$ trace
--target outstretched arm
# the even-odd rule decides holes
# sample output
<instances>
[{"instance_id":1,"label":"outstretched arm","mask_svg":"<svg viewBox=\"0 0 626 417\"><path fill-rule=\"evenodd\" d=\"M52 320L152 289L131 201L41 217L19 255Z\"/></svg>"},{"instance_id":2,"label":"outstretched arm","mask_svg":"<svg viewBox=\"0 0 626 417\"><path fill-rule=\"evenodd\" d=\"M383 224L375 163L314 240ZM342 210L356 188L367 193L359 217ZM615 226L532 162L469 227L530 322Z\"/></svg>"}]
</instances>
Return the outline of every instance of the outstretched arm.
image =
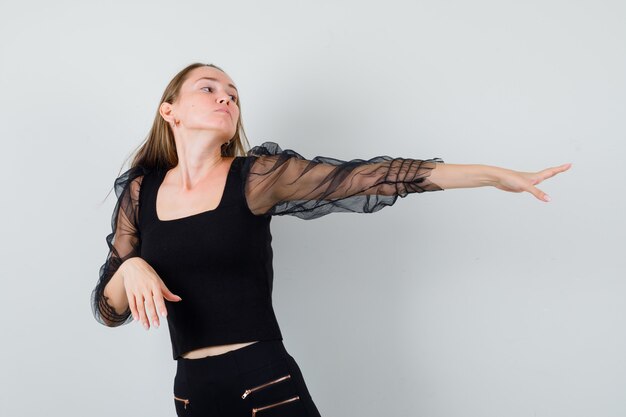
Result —
<instances>
[{"instance_id":1,"label":"outstretched arm","mask_svg":"<svg viewBox=\"0 0 626 417\"><path fill-rule=\"evenodd\" d=\"M291 149L283 150L276 143L266 142L251 149L244 164L243 177L246 201L251 212L257 215L292 215L305 219L312 219L336 212L371 213L394 204L398 197L404 197L412 193L442 190L439 186L429 180L429 174L437 165L445 163L439 158L424 159L394 158L387 156L378 156L368 160L356 159L345 161L334 158L318 156L309 160Z\"/></svg>"},{"instance_id":2,"label":"outstretched arm","mask_svg":"<svg viewBox=\"0 0 626 417\"><path fill-rule=\"evenodd\" d=\"M249 150L243 169L244 193L250 211L257 215L292 215L305 219L312 219L336 212L371 213L394 204L398 197L404 197L410 194L437 191L454 188L467 188L491 185L503 190L516 192L527 191L544 201L549 201L544 193L535 187L540 182L569 168L571 163L537 172L520 172L494 166L478 165L446 164L441 158L417 159L380 156L368 160L354 159L347 161L321 156L308 159L290 149L283 150L276 143L266 142Z\"/></svg>"},{"instance_id":3,"label":"outstretched arm","mask_svg":"<svg viewBox=\"0 0 626 417\"><path fill-rule=\"evenodd\" d=\"M471 164L438 164L436 169L432 170L430 174L430 180L444 189L461 188L471 188L485 186L493 186L504 191L517 192L527 191L540 200L547 202L551 200L548 195L535 186L543 181L569 169L572 164L567 163L556 167L552 167L536 172L522 172L494 166Z\"/></svg>"}]
</instances>

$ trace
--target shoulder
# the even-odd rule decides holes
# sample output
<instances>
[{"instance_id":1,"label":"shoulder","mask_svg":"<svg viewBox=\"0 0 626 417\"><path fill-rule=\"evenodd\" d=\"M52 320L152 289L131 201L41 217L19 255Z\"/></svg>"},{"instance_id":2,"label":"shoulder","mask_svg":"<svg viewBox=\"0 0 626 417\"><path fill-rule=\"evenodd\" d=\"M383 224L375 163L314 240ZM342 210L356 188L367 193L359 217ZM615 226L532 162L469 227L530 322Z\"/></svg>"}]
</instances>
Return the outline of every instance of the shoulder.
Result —
<instances>
[{"instance_id":1,"label":"shoulder","mask_svg":"<svg viewBox=\"0 0 626 417\"><path fill-rule=\"evenodd\" d=\"M156 170L156 168L154 169L147 168L141 165L137 165L129 168L116 178L115 183L126 183L134 180L137 178L142 177Z\"/></svg>"},{"instance_id":2,"label":"shoulder","mask_svg":"<svg viewBox=\"0 0 626 417\"><path fill-rule=\"evenodd\" d=\"M284 152L278 144L270 141L266 141L259 145L253 147L247 152L247 156L275 155L279 154Z\"/></svg>"},{"instance_id":3,"label":"shoulder","mask_svg":"<svg viewBox=\"0 0 626 417\"><path fill-rule=\"evenodd\" d=\"M266 141L259 145L253 147L247 152L246 159L249 164L277 167L290 160L305 159L301 154L291 149L282 149L278 143L270 141Z\"/></svg>"},{"instance_id":4,"label":"shoulder","mask_svg":"<svg viewBox=\"0 0 626 417\"><path fill-rule=\"evenodd\" d=\"M152 169L138 164L137 166L131 167L125 171L115 179L114 184L116 194L119 198L126 191L130 192L131 195L138 196L141 185L144 178L157 171L156 167Z\"/></svg>"}]
</instances>

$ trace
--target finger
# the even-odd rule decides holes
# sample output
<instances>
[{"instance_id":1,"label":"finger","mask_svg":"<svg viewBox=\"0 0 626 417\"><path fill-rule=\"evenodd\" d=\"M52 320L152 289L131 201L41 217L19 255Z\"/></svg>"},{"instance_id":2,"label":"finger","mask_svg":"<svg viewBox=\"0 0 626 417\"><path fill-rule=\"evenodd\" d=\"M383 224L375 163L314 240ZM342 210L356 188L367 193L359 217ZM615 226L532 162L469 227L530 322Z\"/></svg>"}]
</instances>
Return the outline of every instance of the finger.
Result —
<instances>
[{"instance_id":1,"label":"finger","mask_svg":"<svg viewBox=\"0 0 626 417\"><path fill-rule=\"evenodd\" d=\"M136 300L140 317L140 321L144 327L145 327L147 331L149 327L148 321L145 310L144 305L143 295L139 294L141 295L136 296Z\"/></svg>"},{"instance_id":2,"label":"finger","mask_svg":"<svg viewBox=\"0 0 626 417\"><path fill-rule=\"evenodd\" d=\"M167 315L167 310L162 296L161 293L157 293L154 298L155 298L156 307L162 317L166 317Z\"/></svg>"},{"instance_id":3,"label":"finger","mask_svg":"<svg viewBox=\"0 0 626 417\"><path fill-rule=\"evenodd\" d=\"M550 197L545 193L539 189L535 187L531 187L525 190L529 192L532 194L537 198L545 202L549 202L550 201Z\"/></svg>"},{"instance_id":4,"label":"finger","mask_svg":"<svg viewBox=\"0 0 626 417\"><path fill-rule=\"evenodd\" d=\"M126 292L128 301L131 312L135 321L139 321L139 314L137 310L136 302L135 301L135 297L127 291Z\"/></svg>"},{"instance_id":5,"label":"finger","mask_svg":"<svg viewBox=\"0 0 626 417\"><path fill-rule=\"evenodd\" d=\"M167 288L163 282L161 282L161 291L163 295L167 300L172 301L180 301L183 299L177 295L174 294Z\"/></svg>"},{"instance_id":6,"label":"finger","mask_svg":"<svg viewBox=\"0 0 626 417\"><path fill-rule=\"evenodd\" d=\"M557 167L552 167L544 170L540 172L540 174L542 178L542 180L550 178L556 175L557 174L565 171L571 167L571 163L566 163L568 164L564 164Z\"/></svg>"},{"instance_id":7,"label":"finger","mask_svg":"<svg viewBox=\"0 0 626 417\"><path fill-rule=\"evenodd\" d=\"M145 301L145 304L147 313L149 320L151 320L153 327L154 325L157 329L159 326L159 321L157 313L156 315L156 310L153 298L153 294L149 294Z\"/></svg>"}]
</instances>

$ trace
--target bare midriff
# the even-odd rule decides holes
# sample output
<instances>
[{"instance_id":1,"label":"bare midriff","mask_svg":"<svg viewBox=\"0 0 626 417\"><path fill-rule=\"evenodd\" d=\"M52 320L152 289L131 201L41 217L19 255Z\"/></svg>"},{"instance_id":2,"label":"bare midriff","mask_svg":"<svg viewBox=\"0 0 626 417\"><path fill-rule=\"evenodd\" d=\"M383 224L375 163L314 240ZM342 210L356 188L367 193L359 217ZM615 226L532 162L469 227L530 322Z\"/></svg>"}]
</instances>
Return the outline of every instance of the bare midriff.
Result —
<instances>
[{"instance_id":1,"label":"bare midriff","mask_svg":"<svg viewBox=\"0 0 626 417\"><path fill-rule=\"evenodd\" d=\"M213 356L221 354L247 346L257 342L256 340L252 342L248 342L232 344L212 346L209 346L187 352L181 356L184 358L189 359L199 359L208 356Z\"/></svg>"}]
</instances>

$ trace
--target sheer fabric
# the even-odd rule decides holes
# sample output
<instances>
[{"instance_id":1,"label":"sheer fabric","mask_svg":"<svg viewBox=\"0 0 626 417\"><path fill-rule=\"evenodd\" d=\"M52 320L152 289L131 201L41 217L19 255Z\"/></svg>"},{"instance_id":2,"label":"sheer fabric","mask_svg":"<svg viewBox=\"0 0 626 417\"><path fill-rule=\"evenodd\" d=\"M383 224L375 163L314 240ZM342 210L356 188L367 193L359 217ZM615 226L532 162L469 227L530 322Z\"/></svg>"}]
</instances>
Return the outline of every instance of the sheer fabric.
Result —
<instances>
[{"instance_id":1,"label":"sheer fabric","mask_svg":"<svg viewBox=\"0 0 626 417\"><path fill-rule=\"evenodd\" d=\"M249 208L255 215L291 215L304 219L313 219L335 212L371 213L394 204L398 196L403 198L410 193L418 193L444 190L427 178L438 163L445 163L440 157L425 160L379 156L368 160L354 159L347 161L321 156L308 160L293 150L282 150L279 145L273 142L265 142L248 151L243 176L246 182L244 189Z\"/></svg>"},{"instance_id":2,"label":"sheer fabric","mask_svg":"<svg viewBox=\"0 0 626 417\"><path fill-rule=\"evenodd\" d=\"M105 238L109 251L105 262L100 268L98 282L91 295L91 304L94 317L100 323L110 327L116 327L132 321L130 307L120 314L108 303L108 299L104 294L104 288L124 261L130 258L139 256L141 242L138 224L138 209L140 188L143 177L146 172L145 168L138 166L129 169L117 178L114 183L114 188L117 200L113 213L111 222L112 232Z\"/></svg>"},{"instance_id":3,"label":"sheer fabric","mask_svg":"<svg viewBox=\"0 0 626 417\"><path fill-rule=\"evenodd\" d=\"M308 160L293 150L283 150L275 142L265 142L248 151L241 168L241 185L244 201L251 213L258 216L291 215L304 219L314 219L335 212L371 213L394 204L398 197L404 197L411 193L444 190L429 180L430 173L440 163L445 163L441 158L425 159L394 158L387 156L379 156L368 160L354 159L347 161L321 156ZM114 187L117 198L111 221L112 231L106 238L109 251L104 264L100 268L98 282L91 295L91 304L94 316L98 322L110 327L122 326L133 320L130 308L120 314L110 305L103 290L124 261L141 255L141 236L139 224L139 197L143 179L151 170L141 166L136 166L126 171L115 180Z\"/></svg>"}]
</instances>

